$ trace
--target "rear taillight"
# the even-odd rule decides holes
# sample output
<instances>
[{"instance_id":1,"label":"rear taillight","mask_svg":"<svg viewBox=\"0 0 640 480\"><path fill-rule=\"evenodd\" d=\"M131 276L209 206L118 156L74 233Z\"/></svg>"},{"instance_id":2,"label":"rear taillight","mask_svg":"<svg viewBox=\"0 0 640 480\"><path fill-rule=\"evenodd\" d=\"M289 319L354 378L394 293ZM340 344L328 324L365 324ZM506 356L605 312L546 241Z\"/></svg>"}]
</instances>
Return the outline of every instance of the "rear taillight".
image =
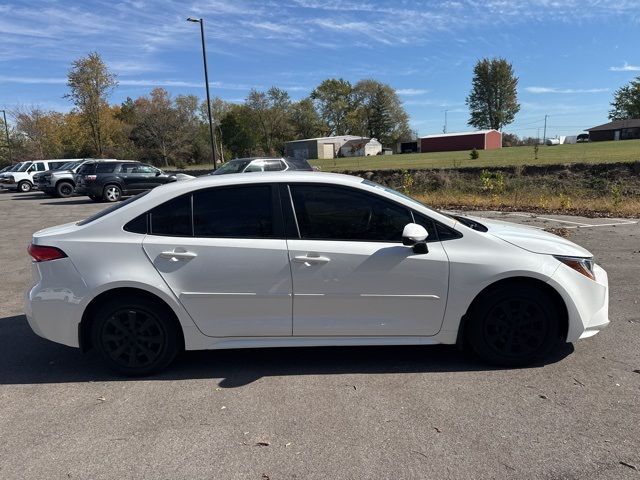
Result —
<instances>
[{"instance_id":1,"label":"rear taillight","mask_svg":"<svg viewBox=\"0 0 640 480\"><path fill-rule=\"evenodd\" d=\"M95 181L97 179L97 175L85 175L85 180L88 181Z\"/></svg>"},{"instance_id":2,"label":"rear taillight","mask_svg":"<svg viewBox=\"0 0 640 480\"><path fill-rule=\"evenodd\" d=\"M67 257L67 256L63 251L58 248L49 246L45 246L30 244L28 248L28 252L31 257L37 262L41 262L59 259Z\"/></svg>"}]
</instances>

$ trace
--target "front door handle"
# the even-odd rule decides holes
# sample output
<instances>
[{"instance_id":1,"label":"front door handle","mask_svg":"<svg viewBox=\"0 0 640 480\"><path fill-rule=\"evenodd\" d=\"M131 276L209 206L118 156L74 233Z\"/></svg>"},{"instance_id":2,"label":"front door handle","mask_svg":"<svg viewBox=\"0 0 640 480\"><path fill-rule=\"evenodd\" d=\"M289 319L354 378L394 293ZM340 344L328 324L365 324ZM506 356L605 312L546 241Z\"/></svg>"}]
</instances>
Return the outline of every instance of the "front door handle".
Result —
<instances>
[{"instance_id":1,"label":"front door handle","mask_svg":"<svg viewBox=\"0 0 640 480\"><path fill-rule=\"evenodd\" d=\"M172 261L187 260L197 257L197 254L193 252L183 251L164 251L160 253L160 257L168 259Z\"/></svg>"},{"instance_id":2,"label":"front door handle","mask_svg":"<svg viewBox=\"0 0 640 480\"><path fill-rule=\"evenodd\" d=\"M304 255L300 256L294 256L293 261L298 263L313 264L324 264L330 262L330 258L323 256L311 256Z\"/></svg>"}]
</instances>

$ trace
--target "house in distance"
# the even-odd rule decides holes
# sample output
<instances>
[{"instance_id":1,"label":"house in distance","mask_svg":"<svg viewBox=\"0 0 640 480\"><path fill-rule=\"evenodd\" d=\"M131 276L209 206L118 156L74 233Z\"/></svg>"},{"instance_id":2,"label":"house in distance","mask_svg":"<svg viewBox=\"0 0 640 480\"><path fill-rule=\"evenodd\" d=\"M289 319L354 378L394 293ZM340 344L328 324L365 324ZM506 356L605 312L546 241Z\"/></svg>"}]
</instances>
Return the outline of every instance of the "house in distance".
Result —
<instances>
[{"instance_id":1,"label":"house in distance","mask_svg":"<svg viewBox=\"0 0 640 480\"><path fill-rule=\"evenodd\" d=\"M374 156L382 153L382 144L374 138L372 139L361 137L361 138L349 140L340 147L340 156L344 157L363 156Z\"/></svg>"},{"instance_id":2,"label":"house in distance","mask_svg":"<svg viewBox=\"0 0 640 480\"><path fill-rule=\"evenodd\" d=\"M293 141L285 142L285 156L302 159L332 159L338 156L341 147L350 140L355 140L362 141L364 137L351 135L343 135L345 136L323 137L297 140Z\"/></svg>"},{"instance_id":3,"label":"house in distance","mask_svg":"<svg viewBox=\"0 0 640 480\"><path fill-rule=\"evenodd\" d=\"M452 151L471 150L475 148L477 150L489 150L502 148L502 133L496 130L482 130L470 132L461 132L441 134L429 135L421 137L419 143L421 152L435 152Z\"/></svg>"},{"instance_id":4,"label":"house in distance","mask_svg":"<svg viewBox=\"0 0 640 480\"><path fill-rule=\"evenodd\" d=\"M602 141L636 139L640 139L640 119L626 119L622 120L615 120L611 122L585 130L589 132L589 142Z\"/></svg>"}]
</instances>

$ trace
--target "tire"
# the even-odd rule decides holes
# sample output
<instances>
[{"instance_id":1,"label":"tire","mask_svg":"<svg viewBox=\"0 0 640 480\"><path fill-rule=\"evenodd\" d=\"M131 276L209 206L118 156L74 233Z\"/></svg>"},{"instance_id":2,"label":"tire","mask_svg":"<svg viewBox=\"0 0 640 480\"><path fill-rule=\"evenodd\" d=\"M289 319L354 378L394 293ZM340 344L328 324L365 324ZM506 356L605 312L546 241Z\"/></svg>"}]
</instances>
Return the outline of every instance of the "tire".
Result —
<instances>
[{"instance_id":1,"label":"tire","mask_svg":"<svg viewBox=\"0 0 640 480\"><path fill-rule=\"evenodd\" d=\"M56 186L56 196L63 198L67 198L73 195L74 191L74 186L71 182L61 181Z\"/></svg>"},{"instance_id":2,"label":"tire","mask_svg":"<svg viewBox=\"0 0 640 480\"><path fill-rule=\"evenodd\" d=\"M105 201L110 202L116 202L120 200L122 196L122 192L121 188L117 185L113 184L109 184L104 187L102 199Z\"/></svg>"},{"instance_id":3,"label":"tire","mask_svg":"<svg viewBox=\"0 0 640 480\"><path fill-rule=\"evenodd\" d=\"M165 306L150 299L126 296L112 299L100 307L92 325L92 343L111 369L126 376L144 376L159 372L167 367L182 349L182 338L175 320Z\"/></svg>"},{"instance_id":4,"label":"tire","mask_svg":"<svg viewBox=\"0 0 640 480\"><path fill-rule=\"evenodd\" d=\"M530 365L547 357L560 342L561 313L552 298L539 288L526 285L514 285L496 288L487 292L473 305L465 327L467 345L484 361L494 365L515 367Z\"/></svg>"},{"instance_id":5,"label":"tire","mask_svg":"<svg viewBox=\"0 0 640 480\"><path fill-rule=\"evenodd\" d=\"M31 183L26 180L24 180L19 182L17 187L17 191L21 193L26 193L31 191L33 187Z\"/></svg>"}]
</instances>

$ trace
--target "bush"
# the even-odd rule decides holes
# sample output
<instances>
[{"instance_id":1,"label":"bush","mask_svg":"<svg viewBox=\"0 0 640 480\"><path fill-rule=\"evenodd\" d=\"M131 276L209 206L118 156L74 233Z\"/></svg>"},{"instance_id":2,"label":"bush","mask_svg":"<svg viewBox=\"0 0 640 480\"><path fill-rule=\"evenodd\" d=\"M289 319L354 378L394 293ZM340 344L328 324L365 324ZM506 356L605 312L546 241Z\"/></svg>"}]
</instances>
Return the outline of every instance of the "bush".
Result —
<instances>
[{"instance_id":1,"label":"bush","mask_svg":"<svg viewBox=\"0 0 640 480\"><path fill-rule=\"evenodd\" d=\"M473 148L469 155L472 160L478 159L480 155L479 156L479 152L475 149L477 148Z\"/></svg>"}]
</instances>

